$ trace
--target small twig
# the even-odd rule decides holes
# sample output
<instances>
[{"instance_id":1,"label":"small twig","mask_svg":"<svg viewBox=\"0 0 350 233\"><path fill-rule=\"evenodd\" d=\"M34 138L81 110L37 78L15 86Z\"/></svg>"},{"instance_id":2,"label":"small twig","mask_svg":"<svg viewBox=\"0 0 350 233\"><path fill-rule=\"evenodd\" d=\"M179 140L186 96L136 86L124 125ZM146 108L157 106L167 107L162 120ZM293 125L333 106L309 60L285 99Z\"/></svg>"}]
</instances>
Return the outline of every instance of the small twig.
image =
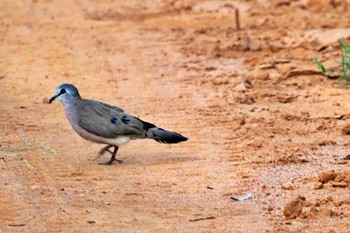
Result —
<instances>
[{"instance_id":1,"label":"small twig","mask_svg":"<svg viewBox=\"0 0 350 233\"><path fill-rule=\"evenodd\" d=\"M25 163L28 168L33 169L35 168L30 164L28 160L22 158L20 154L17 154L16 156L19 161Z\"/></svg>"},{"instance_id":2,"label":"small twig","mask_svg":"<svg viewBox=\"0 0 350 233\"><path fill-rule=\"evenodd\" d=\"M207 186L207 189L215 189L213 187Z\"/></svg>"},{"instance_id":3,"label":"small twig","mask_svg":"<svg viewBox=\"0 0 350 233\"><path fill-rule=\"evenodd\" d=\"M285 78L296 77L294 76L309 75L323 75L321 71L318 71L306 69L304 70L293 70L288 73L285 77ZM340 75L336 74L328 74L326 77L330 79L336 79L340 77Z\"/></svg>"},{"instance_id":4,"label":"small twig","mask_svg":"<svg viewBox=\"0 0 350 233\"><path fill-rule=\"evenodd\" d=\"M20 227L25 226L25 223L14 223L12 224L8 224L8 226L13 227Z\"/></svg>"},{"instance_id":5,"label":"small twig","mask_svg":"<svg viewBox=\"0 0 350 233\"><path fill-rule=\"evenodd\" d=\"M216 219L216 217L212 216L208 216L210 217L206 217L195 219L189 220L189 222L193 222L205 220L209 220Z\"/></svg>"},{"instance_id":6,"label":"small twig","mask_svg":"<svg viewBox=\"0 0 350 233\"><path fill-rule=\"evenodd\" d=\"M235 11L235 18L236 28L239 32L240 28L239 13L239 9L236 8Z\"/></svg>"},{"instance_id":7,"label":"small twig","mask_svg":"<svg viewBox=\"0 0 350 233\"><path fill-rule=\"evenodd\" d=\"M26 159L22 160L24 159L20 160L25 163L28 168L33 169L35 168L27 161L29 160L24 160Z\"/></svg>"},{"instance_id":8,"label":"small twig","mask_svg":"<svg viewBox=\"0 0 350 233\"><path fill-rule=\"evenodd\" d=\"M286 76L286 78L295 77L293 76L308 75L322 74L321 75L323 74L319 71L311 70L293 70L289 72Z\"/></svg>"}]
</instances>

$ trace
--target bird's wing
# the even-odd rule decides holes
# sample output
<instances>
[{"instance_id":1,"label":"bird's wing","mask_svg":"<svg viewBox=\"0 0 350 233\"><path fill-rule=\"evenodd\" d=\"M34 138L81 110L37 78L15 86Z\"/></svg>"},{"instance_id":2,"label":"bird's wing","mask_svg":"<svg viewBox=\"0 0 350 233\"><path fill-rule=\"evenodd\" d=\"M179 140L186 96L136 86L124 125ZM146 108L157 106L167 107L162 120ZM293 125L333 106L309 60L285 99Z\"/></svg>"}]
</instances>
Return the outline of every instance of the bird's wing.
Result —
<instances>
[{"instance_id":1,"label":"bird's wing","mask_svg":"<svg viewBox=\"0 0 350 233\"><path fill-rule=\"evenodd\" d=\"M82 128L91 133L98 136L106 138L115 138L120 135L134 137L145 137L145 125L143 121L137 118L127 114L123 112L120 108L106 104L101 102L89 100L83 100L79 105L77 110L78 118L78 125Z\"/></svg>"},{"instance_id":2,"label":"bird's wing","mask_svg":"<svg viewBox=\"0 0 350 233\"><path fill-rule=\"evenodd\" d=\"M101 105L107 108L113 110L111 111L124 112L124 110L118 107L106 104L105 103L93 100L84 100L84 102L95 103L93 104Z\"/></svg>"}]
</instances>

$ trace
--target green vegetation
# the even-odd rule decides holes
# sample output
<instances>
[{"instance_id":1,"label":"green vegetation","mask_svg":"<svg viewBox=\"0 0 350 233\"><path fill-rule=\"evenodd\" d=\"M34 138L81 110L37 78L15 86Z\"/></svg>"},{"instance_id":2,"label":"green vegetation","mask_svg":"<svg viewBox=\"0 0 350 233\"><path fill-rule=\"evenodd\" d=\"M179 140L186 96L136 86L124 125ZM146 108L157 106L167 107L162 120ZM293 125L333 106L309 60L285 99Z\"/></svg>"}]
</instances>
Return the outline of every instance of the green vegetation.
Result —
<instances>
[{"instance_id":1,"label":"green vegetation","mask_svg":"<svg viewBox=\"0 0 350 233\"><path fill-rule=\"evenodd\" d=\"M350 45L344 45L340 39L339 42L341 46L341 55L342 59L341 64L343 71L343 75L341 75L341 78L346 81L349 82L350 80L350 76L349 72L350 68Z\"/></svg>"},{"instance_id":2,"label":"green vegetation","mask_svg":"<svg viewBox=\"0 0 350 233\"><path fill-rule=\"evenodd\" d=\"M346 45L340 40L338 40L339 43L341 47L340 49L342 61L338 63L341 64L343 73L344 74L340 75L341 78L348 83L350 83L350 45ZM316 58L314 58L314 61L321 70L322 74L325 76L327 76L327 71L326 69L320 61Z\"/></svg>"},{"instance_id":3,"label":"green vegetation","mask_svg":"<svg viewBox=\"0 0 350 233\"><path fill-rule=\"evenodd\" d=\"M325 67L323 65L318 59L318 57L317 59L315 56L314 61L321 70L323 75L326 76L327 76L327 72Z\"/></svg>"}]
</instances>

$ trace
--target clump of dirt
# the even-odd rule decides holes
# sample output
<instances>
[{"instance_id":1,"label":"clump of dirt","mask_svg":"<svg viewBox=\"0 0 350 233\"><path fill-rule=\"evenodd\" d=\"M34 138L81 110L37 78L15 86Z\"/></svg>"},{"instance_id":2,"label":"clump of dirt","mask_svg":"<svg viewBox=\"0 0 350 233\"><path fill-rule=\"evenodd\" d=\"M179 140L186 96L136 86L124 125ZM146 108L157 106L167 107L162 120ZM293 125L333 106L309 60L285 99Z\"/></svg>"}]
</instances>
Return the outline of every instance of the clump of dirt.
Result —
<instances>
[{"instance_id":1,"label":"clump of dirt","mask_svg":"<svg viewBox=\"0 0 350 233\"><path fill-rule=\"evenodd\" d=\"M296 218L300 216L302 212L304 203L305 201L305 197L301 196L299 196L297 197L285 205L283 212L284 216L288 219L292 219Z\"/></svg>"},{"instance_id":2,"label":"clump of dirt","mask_svg":"<svg viewBox=\"0 0 350 233\"><path fill-rule=\"evenodd\" d=\"M346 199L340 200L335 200L339 198L335 195L329 195L323 198L317 198L314 201L308 200L303 196L298 196L286 204L283 210L284 217L289 220L298 218L305 219L324 218L340 216L347 215L347 214L337 209L335 209L341 206L350 204L350 200ZM323 171L318 177L317 182L314 187L315 190L334 190L337 188L345 188L350 187L350 170L341 170L337 171L333 170Z\"/></svg>"},{"instance_id":3,"label":"clump of dirt","mask_svg":"<svg viewBox=\"0 0 350 233\"><path fill-rule=\"evenodd\" d=\"M329 196L323 200L318 200L314 202L311 202L307 200L304 196L299 196L294 199L286 204L284 208L283 213L286 219L293 219L300 218L307 219L319 217L332 217L340 215L336 212L332 210L332 206L336 205L331 196Z\"/></svg>"},{"instance_id":4,"label":"clump of dirt","mask_svg":"<svg viewBox=\"0 0 350 233\"><path fill-rule=\"evenodd\" d=\"M303 213L302 217L304 218L308 218L308 219L312 218L321 217L333 217L338 215L337 213L329 208L325 207L314 207L316 206L312 207L311 208L308 212Z\"/></svg>"},{"instance_id":5,"label":"clump of dirt","mask_svg":"<svg viewBox=\"0 0 350 233\"><path fill-rule=\"evenodd\" d=\"M318 186L316 184L316 187L323 188L324 184L329 183L332 187L339 188L344 188L349 187L350 183L350 171L347 170L343 171L339 171L329 170L331 171L326 171L320 174L319 179L319 183L320 181L322 185Z\"/></svg>"}]
</instances>

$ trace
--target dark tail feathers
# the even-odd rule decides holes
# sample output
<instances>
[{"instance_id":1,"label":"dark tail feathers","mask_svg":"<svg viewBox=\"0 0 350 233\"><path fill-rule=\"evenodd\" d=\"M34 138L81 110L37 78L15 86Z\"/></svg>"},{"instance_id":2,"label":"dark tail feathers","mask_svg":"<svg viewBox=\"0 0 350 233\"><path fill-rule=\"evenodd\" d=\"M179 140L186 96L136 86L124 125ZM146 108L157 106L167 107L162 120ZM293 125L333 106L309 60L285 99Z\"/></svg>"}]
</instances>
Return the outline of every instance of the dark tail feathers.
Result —
<instances>
[{"instance_id":1,"label":"dark tail feathers","mask_svg":"<svg viewBox=\"0 0 350 233\"><path fill-rule=\"evenodd\" d=\"M185 140L189 139L177 133L168 131L161 128L155 127L151 128L149 128L147 132L147 138L150 138L155 140L161 143L165 143L169 144L174 143L178 143L183 141L187 141Z\"/></svg>"}]
</instances>

